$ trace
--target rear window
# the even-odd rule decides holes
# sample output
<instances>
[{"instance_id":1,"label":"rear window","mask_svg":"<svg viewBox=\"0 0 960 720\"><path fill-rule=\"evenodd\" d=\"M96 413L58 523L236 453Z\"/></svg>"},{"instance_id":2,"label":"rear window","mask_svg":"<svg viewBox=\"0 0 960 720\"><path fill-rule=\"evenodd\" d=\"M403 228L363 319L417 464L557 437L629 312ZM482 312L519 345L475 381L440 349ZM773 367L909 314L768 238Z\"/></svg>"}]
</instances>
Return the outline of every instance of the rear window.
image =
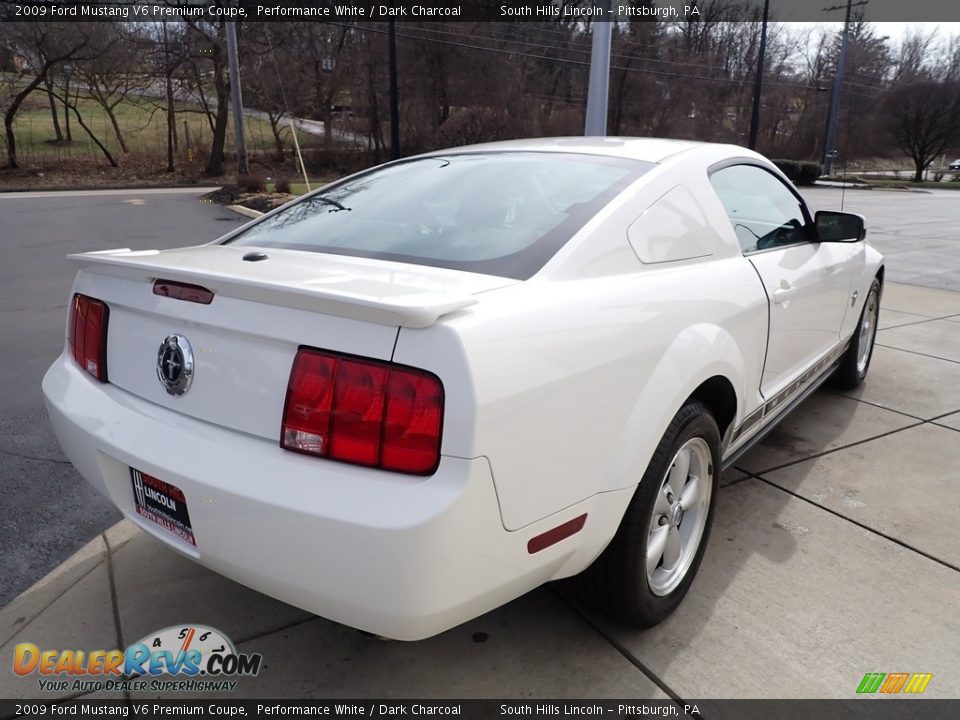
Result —
<instances>
[{"instance_id":1,"label":"rear window","mask_svg":"<svg viewBox=\"0 0 960 720\"><path fill-rule=\"evenodd\" d=\"M406 262L525 279L537 272L594 214L636 178L653 166L649 163L612 157L557 153L513 153L461 154L412 160L378 168L333 185L302 200L225 241L232 244L293 249Z\"/></svg>"}]
</instances>

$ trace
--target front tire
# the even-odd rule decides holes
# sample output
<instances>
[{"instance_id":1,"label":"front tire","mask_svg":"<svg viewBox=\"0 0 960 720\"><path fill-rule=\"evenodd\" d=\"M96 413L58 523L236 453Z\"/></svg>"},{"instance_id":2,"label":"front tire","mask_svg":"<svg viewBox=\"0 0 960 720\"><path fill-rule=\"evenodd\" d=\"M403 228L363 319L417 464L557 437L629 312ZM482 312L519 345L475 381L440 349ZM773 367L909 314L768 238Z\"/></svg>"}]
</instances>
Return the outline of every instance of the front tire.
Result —
<instances>
[{"instance_id":1,"label":"front tire","mask_svg":"<svg viewBox=\"0 0 960 720\"><path fill-rule=\"evenodd\" d=\"M858 387L866 377L872 357L879 316L881 289L880 281L875 277L865 300L861 316L848 348L835 372L833 382L836 387L847 390Z\"/></svg>"},{"instance_id":2,"label":"front tire","mask_svg":"<svg viewBox=\"0 0 960 720\"><path fill-rule=\"evenodd\" d=\"M614 539L592 565L576 579L582 600L625 624L637 627L650 627L664 620L679 605L692 583L703 556L711 528L720 472L720 435L715 419L700 401L689 401L674 417L659 444L638 486Z\"/></svg>"}]
</instances>

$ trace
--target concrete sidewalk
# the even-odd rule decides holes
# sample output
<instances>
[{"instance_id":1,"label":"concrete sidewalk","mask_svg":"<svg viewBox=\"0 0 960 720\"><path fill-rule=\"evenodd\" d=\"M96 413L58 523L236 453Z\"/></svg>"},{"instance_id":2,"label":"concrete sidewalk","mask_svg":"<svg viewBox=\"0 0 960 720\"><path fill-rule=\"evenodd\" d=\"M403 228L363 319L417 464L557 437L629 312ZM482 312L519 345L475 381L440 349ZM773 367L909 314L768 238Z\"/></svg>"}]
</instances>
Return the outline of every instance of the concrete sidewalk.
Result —
<instances>
[{"instance_id":1,"label":"concrete sidewalk","mask_svg":"<svg viewBox=\"0 0 960 720\"><path fill-rule=\"evenodd\" d=\"M825 388L803 404L725 477L713 533L700 573L680 609L664 624L644 632L625 629L581 610L554 587L543 588L439 637L417 643L383 642L277 602L193 564L124 521L95 540L0 611L0 698L58 697L58 693L39 693L36 675L20 679L9 670L15 643L32 641L42 649L120 649L163 627L196 622L220 629L244 651L262 653L265 665L258 677L242 679L231 697L632 698L851 698L865 672L933 672L924 697L960 697L960 294L888 283L870 377L862 388L843 396Z\"/></svg>"}]
</instances>

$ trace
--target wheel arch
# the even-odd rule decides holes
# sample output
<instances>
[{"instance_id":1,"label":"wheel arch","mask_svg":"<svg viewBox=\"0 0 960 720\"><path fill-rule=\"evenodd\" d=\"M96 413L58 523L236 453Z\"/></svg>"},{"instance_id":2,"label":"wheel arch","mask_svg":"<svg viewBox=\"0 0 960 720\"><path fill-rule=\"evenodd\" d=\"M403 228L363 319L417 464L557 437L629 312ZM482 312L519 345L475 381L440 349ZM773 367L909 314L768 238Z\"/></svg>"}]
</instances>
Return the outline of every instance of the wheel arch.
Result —
<instances>
[{"instance_id":1,"label":"wheel arch","mask_svg":"<svg viewBox=\"0 0 960 720\"><path fill-rule=\"evenodd\" d=\"M743 413L745 387L743 351L729 332L715 324L699 323L687 328L676 336L671 344L661 351L657 363L648 370L644 390L635 402L633 411L624 421L622 437L596 491L600 492L619 489L639 482L653 454L654 449L676 413L692 398L701 401L715 417L722 440Z\"/></svg>"},{"instance_id":2,"label":"wheel arch","mask_svg":"<svg viewBox=\"0 0 960 720\"><path fill-rule=\"evenodd\" d=\"M710 411L717 423L721 438L726 438L727 431L732 425L737 413L738 404L737 393L731 381L725 375L714 375L700 384L687 400L697 400L704 404Z\"/></svg>"}]
</instances>

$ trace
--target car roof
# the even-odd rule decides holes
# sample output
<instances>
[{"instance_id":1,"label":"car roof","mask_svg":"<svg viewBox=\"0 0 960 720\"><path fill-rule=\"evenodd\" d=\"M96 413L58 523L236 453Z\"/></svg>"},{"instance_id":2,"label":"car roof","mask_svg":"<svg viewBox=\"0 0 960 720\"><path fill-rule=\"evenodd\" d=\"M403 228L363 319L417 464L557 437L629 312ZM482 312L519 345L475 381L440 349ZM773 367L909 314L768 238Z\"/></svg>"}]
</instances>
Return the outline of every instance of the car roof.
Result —
<instances>
[{"instance_id":1,"label":"car roof","mask_svg":"<svg viewBox=\"0 0 960 720\"><path fill-rule=\"evenodd\" d=\"M596 137L574 136L522 139L463 146L428 153L424 156L449 155L454 152L459 153L488 152L560 152L598 155L625 158L654 163L659 163L674 155L698 148L711 148L728 147L731 151L744 149L736 146L723 146L719 144L685 140L639 137Z\"/></svg>"}]
</instances>

